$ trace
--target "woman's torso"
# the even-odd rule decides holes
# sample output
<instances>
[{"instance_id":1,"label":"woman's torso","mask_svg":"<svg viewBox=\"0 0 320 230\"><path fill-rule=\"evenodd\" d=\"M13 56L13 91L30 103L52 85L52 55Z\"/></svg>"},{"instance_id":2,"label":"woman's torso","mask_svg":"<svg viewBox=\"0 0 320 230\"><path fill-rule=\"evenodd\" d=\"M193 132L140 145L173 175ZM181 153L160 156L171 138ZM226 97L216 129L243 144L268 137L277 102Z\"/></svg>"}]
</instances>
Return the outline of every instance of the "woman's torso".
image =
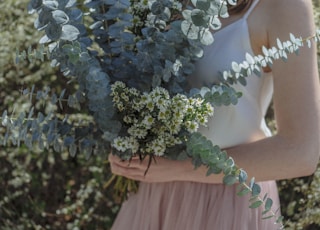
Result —
<instances>
[{"instance_id":1,"label":"woman's torso","mask_svg":"<svg viewBox=\"0 0 320 230\"><path fill-rule=\"evenodd\" d=\"M232 86L243 94L236 105L216 107L213 119L210 119L207 127L203 127L199 130L215 144L225 147L229 147L259 139L271 134L265 123L264 117L271 100L273 91L273 87L272 72L267 73L263 72L261 76L252 75L248 77L246 86L239 84ZM211 85L218 82L218 78L221 72L226 70L230 70L232 62L240 63L244 61L247 53L254 57L256 48L252 48L252 42L248 25L248 18L259 1L254 1L253 4L246 13L236 20L225 26L220 30L214 33L214 44L204 47L204 57L197 62L197 70L193 77L193 82L196 86L203 85Z\"/></svg>"}]
</instances>

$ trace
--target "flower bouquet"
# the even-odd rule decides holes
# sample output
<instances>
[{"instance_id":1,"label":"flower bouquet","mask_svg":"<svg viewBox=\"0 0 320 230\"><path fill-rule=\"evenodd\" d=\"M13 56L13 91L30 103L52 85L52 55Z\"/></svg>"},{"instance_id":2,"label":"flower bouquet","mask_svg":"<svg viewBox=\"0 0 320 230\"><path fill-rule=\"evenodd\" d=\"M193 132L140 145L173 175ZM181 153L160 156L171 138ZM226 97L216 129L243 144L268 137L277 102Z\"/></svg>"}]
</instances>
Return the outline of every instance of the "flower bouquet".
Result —
<instances>
[{"instance_id":1,"label":"flower bouquet","mask_svg":"<svg viewBox=\"0 0 320 230\"><path fill-rule=\"evenodd\" d=\"M66 120L53 119L54 114L46 117L42 115L34 122L31 138L26 134L31 122L22 122L25 117L21 115L20 122L16 122L24 131L18 138L27 142L31 148L33 142L40 142L46 146L54 145L58 151L67 148L73 157L80 150L88 155L109 152L119 155L123 160L128 160L137 153L141 158L159 156L178 158L192 157L195 166L206 164L210 173L219 173L223 171L226 175L225 183L231 184L238 180L239 173L245 175L244 171L236 168L234 162L219 147L215 146L197 131L199 125L205 125L208 118L213 115L214 106L236 104L241 94L233 89L230 83L245 78L241 76L236 78L226 77L218 84L199 89L190 87L187 80L188 76L192 74L195 68L195 62L203 55L203 46L211 44L214 39L210 30L219 29L221 25L219 17L228 17L227 4L236 4L236 1L188 1L166 0L161 1L115 0L87 0L82 3L72 0L31 0L28 8L30 13L39 13L35 23L35 28L46 32L39 42L48 46L48 54L52 66L58 66L67 78L78 85L78 90L66 99L64 90L59 96L53 95L51 101L61 103L65 99L70 107L79 107L84 104L93 120L89 127L74 127ZM26 57L43 59L44 47L32 52L31 48L27 53L17 54L17 59ZM10 118L5 111L2 121L10 133L18 125L10 123ZM34 89L24 90L24 94L34 94ZM38 99L49 92L37 92ZM58 127L58 130L47 128L43 131L47 127ZM33 110L27 117L33 117ZM8 134L8 139L14 138Z\"/></svg>"}]
</instances>

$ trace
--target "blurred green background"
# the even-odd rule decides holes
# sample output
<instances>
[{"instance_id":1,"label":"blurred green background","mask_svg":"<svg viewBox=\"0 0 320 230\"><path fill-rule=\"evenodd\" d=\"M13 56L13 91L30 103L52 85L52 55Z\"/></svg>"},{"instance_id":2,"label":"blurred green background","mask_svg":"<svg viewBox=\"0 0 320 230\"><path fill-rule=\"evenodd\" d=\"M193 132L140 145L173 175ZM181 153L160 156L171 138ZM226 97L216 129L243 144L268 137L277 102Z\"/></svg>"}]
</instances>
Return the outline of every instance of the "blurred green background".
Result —
<instances>
[{"instance_id":1,"label":"blurred green background","mask_svg":"<svg viewBox=\"0 0 320 230\"><path fill-rule=\"evenodd\" d=\"M6 147L0 146L0 230L38 229L63 229L108 230L119 208L119 203L110 188L105 188L105 184L111 176L104 156L91 157L88 161L81 153L75 158L68 157L68 153L56 153L52 150L42 151L37 150L31 151L25 148ZM72 91L72 86L67 85L64 77L46 62L36 61L31 63L27 61L22 62L18 65L14 64L15 53L17 49L21 51L26 49L30 46L35 48L41 35L33 27L34 15L28 15L26 9L28 0L14 0L8 1L0 0L0 111L22 111L29 108L29 99L21 95L20 90L34 85L38 90L48 86L59 93L63 87ZM320 166L313 176L278 182L282 204L282 212L286 221L287 229L302 229L313 230L320 229ZM313 0L315 8L315 18L319 29L320 0ZM37 103L37 110L47 110L48 104ZM273 127L272 112L272 106L269 112L269 124ZM4 129L0 126L0 133L4 133ZM63 113L65 109L55 108Z\"/></svg>"}]
</instances>

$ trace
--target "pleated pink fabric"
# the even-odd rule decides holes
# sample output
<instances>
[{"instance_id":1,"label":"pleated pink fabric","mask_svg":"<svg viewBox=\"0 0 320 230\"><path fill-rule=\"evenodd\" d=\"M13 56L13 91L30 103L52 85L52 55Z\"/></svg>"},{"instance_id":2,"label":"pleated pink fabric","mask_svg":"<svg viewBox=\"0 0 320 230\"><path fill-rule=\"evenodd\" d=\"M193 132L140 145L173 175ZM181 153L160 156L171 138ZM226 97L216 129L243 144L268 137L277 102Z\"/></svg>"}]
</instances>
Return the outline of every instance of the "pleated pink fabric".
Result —
<instances>
[{"instance_id":1,"label":"pleated pink fabric","mask_svg":"<svg viewBox=\"0 0 320 230\"><path fill-rule=\"evenodd\" d=\"M222 184L208 184L192 182L172 182L168 183L141 183L138 193L131 195L123 205L114 223L112 230L274 230L278 228L274 223L274 219L262 220L261 209L249 209L249 197L240 197L236 195L236 186L226 186ZM216 107L214 117L208 123L208 127L203 128L199 131L214 143L225 148L252 141L252 136L263 133L267 136L271 135L270 131L266 125L264 117L272 96L273 88L273 82L272 73L264 73L261 77L253 76L247 77L247 86L235 85L235 89L243 93L237 105ZM251 45L247 21L247 17L260 0L255 0L249 9L242 18L215 33L215 41L212 45L205 47L204 56L197 64L197 71L195 84L211 84L217 81L220 70L229 70L233 61L240 63L244 60L246 53L254 55ZM275 209L280 207L277 187L275 181L261 182L262 196L267 193L274 202Z\"/></svg>"},{"instance_id":2,"label":"pleated pink fabric","mask_svg":"<svg viewBox=\"0 0 320 230\"><path fill-rule=\"evenodd\" d=\"M171 182L169 183L141 183L140 188L138 193L133 195L124 203L112 229L113 230L211 230L276 230L279 226L274 224L275 219L262 220L262 209L250 209L249 206L248 196L242 197L236 196L236 186L229 186L188 182ZM268 193L269 197L273 199L275 208L279 207L279 201L275 182L265 182L259 183L262 188L262 194Z\"/></svg>"}]
</instances>

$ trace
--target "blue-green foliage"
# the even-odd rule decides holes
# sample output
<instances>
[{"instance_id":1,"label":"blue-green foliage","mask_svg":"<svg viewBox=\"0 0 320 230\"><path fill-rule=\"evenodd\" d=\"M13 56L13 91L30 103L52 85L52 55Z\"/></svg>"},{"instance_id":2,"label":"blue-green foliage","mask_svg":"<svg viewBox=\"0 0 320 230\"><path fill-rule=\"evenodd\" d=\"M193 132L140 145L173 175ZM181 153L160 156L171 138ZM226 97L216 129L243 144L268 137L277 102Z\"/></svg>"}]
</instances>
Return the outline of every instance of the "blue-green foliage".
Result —
<instances>
[{"instance_id":1,"label":"blue-green foliage","mask_svg":"<svg viewBox=\"0 0 320 230\"><path fill-rule=\"evenodd\" d=\"M69 124L67 117L63 120L59 119L53 114L48 115L42 122L36 119L24 122L26 116L20 115L18 122L13 120L13 116L6 114L2 117L12 122L3 123L7 128L6 142L10 140L17 144L24 140L30 148L36 141L42 147L54 146L57 151L67 147L72 155L76 155L77 149L90 155L90 151L108 151L110 142L123 130L115 112L110 94L110 84L119 80L124 81L130 87L134 87L142 91L149 91L153 88L160 86L167 88L171 94L181 93L196 96L201 96L215 106L236 104L239 94L225 82L214 86L211 90L203 89L192 89L189 94L187 84L186 77L193 73L195 61L202 57L202 47L212 42L213 38L207 38L209 29L218 29L220 24L216 15L226 15L226 5L213 1L199 1L194 9L188 8L181 14L181 4L170 0L141 2L136 0L88 0L83 3L75 0L31 0L28 6L29 13L37 13L38 17L34 24L35 28L45 33L39 42L48 44L51 63L52 66L58 66L63 74L78 85L78 91L73 95L65 96L64 92L58 97L53 93L51 102L58 102L61 106L63 100L67 100L69 106L78 108L84 104L94 119L95 127L74 127ZM20 135L13 137L14 130L20 130ZM40 99L42 95L41 91L36 99ZM174 20L172 16L178 16L178 20ZM32 56L32 51L28 51L28 56ZM34 91L30 92L31 98Z\"/></svg>"}]
</instances>

